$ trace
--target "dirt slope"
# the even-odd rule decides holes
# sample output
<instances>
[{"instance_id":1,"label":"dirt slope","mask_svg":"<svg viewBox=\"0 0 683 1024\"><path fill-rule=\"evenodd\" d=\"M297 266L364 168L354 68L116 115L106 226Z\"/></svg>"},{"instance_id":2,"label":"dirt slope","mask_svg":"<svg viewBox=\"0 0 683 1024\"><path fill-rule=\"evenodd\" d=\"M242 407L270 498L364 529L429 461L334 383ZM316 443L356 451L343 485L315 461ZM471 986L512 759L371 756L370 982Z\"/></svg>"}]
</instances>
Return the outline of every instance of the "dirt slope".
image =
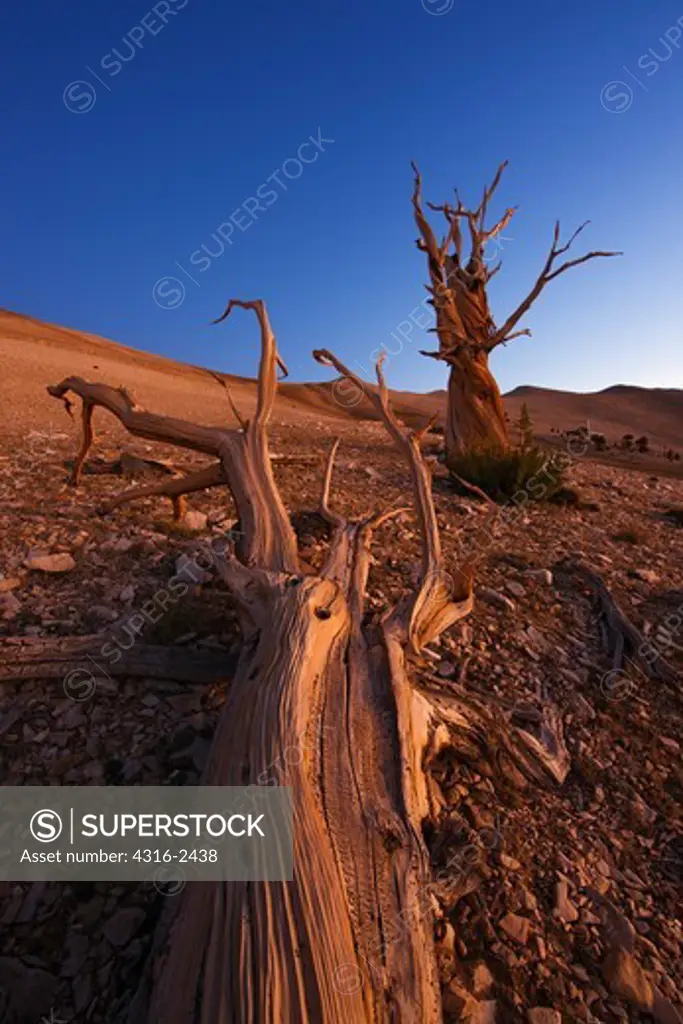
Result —
<instances>
[{"instance_id":1,"label":"dirt slope","mask_svg":"<svg viewBox=\"0 0 683 1024\"><path fill-rule=\"evenodd\" d=\"M0 436L21 435L28 430L63 429L64 420L58 405L45 394L45 386L71 374L128 387L140 404L159 412L211 423L224 423L233 420L226 394L204 369L137 350L93 335L49 324L9 311L0 311L0 356L3 368L4 412L0 426ZM587 423L614 442L626 433L647 434L654 446L683 448L683 390L649 389L619 385L589 395L531 387L519 387L504 397L511 420L517 417L524 401L528 404L537 433L541 436ZM374 417L368 403L348 383L332 381L323 383L285 383L278 394L276 413L284 424L323 419L363 420ZM442 419L446 393L437 391L426 394L393 391L392 404L398 415L413 426L435 415ZM222 374L238 407L247 417L253 412L255 391L254 380Z\"/></svg>"},{"instance_id":2,"label":"dirt slope","mask_svg":"<svg viewBox=\"0 0 683 1024\"><path fill-rule=\"evenodd\" d=\"M657 445L676 448L683 446L683 389L649 389L624 385L616 385L599 392L583 394L532 387L519 387L505 396L506 406L512 419L519 414L522 404L526 401L538 434L548 434L552 428L568 429L589 423L591 430L605 434L610 442L618 440L625 434L646 435Z\"/></svg>"},{"instance_id":3,"label":"dirt slope","mask_svg":"<svg viewBox=\"0 0 683 1024\"><path fill-rule=\"evenodd\" d=\"M683 481L601 465L573 453L569 480L585 498L577 507L532 503L504 508L494 522L485 503L459 497L433 454L434 500L448 573L467 562L475 566L476 601L472 615L442 636L416 664L417 677L443 688L444 699L493 701L501 717L514 708L523 723L537 707L556 707L573 768L563 786L524 785L504 751L487 742L433 764L431 785L444 796L443 830L428 836L432 872L447 883L438 892L443 918L434 924L447 1019L493 1019L502 1024L547 1020L615 1023L652 1021L629 1004L635 977L641 1005L657 995L660 1021L680 1022L683 1009L681 886L683 879L683 711L680 682L651 679L629 655L626 672L616 672L604 645L604 622L574 566L577 558L595 568L645 638L646 663L683 673L683 546L670 509L683 506ZM173 523L168 501L152 496L102 516L102 504L130 483L112 472L87 472L80 488L69 486L64 466L73 457L79 425L45 394L44 385L73 372L129 386L140 401L162 411L225 423L231 414L224 391L204 371L8 313L0 316L4 411L0 423L0 680L0 785L196 785L201 777L243 638L232 599L211 557L233 533L235 515L226 487L189 498L195 525ZM112 1024L123 1019L139 982L160 915L182 887L160 874L153 883L16 883L0 879L0 1022L68 1021ZM330 540L317 515L323 462L335 434L344 437L333 475L332 508L351 519L405 505L412 483L383 426L365 422L352 390L333 384L291 386L279 400L271 432L273 450L284 455L313 454L318 462L276 464L277 484L296 528L303 572L318 573L327 558ZM580 423L586 400L593 428L627 414L634 434L642 416L667 406L656 392L616 388L591 397L519 388L509 402L528 401L541 429ZM414 515L387 520L374 539L366 611L376 624L413 584L421 553ZM24 648L56 645L96 637L95 657L64 674L12 675L11 663ZM189 471L207 463L206 457L124 436L112 418L103 416L94 459L115 460L124 445L136 455L168 455ZM120 656L153 647L167 653L170 678L119 672ZM179 665L212 652L222 665L211 683L183 682ZM606 940L611 932L635 947L619 975L605 971ZM444 403L441 395L395 395L397 410L420 415ZM231 377L236 401L249 412L254 383ZM193 586L169 603L170 586L189 566ZM680 393L674 392L667 429L680 438ZM37 555L62 556L62 571L42 571ZM287 765L271 764L268 779L288 784ZM30 430L55 428L49 444Z\"/></svg>"}]
</instances>

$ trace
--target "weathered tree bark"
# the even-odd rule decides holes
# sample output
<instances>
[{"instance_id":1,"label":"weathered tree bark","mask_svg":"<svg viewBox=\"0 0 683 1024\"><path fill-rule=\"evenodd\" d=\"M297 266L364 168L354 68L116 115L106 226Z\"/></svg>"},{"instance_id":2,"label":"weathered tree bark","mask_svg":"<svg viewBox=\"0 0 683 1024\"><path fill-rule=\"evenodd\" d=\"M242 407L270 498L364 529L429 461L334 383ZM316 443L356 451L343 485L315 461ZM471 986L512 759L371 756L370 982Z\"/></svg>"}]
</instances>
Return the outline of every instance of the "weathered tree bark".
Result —
<instances>
[{"instance_id":1,"label":"weathered tree bark","mask_svg":"<svg viewBox=\"0 0 683 1024\"><path fill-rule=\"evenodd\" d=\"M412 201L419 233L418 248L427 254L430 279L429 291L435 308L439 350L422 353L450 365L445 431L447 462L453 462L464 452L478 449L505 450L510 444L500 392L488 366L489 355L495 347L521 335L531 335L528 329L514 330L520 319L531 307L549 281L575 266L597 257L619 255L612 252L592 252L556 267L557 258L566 253L585 224L580 227L565 245L560 245L560 228L557 222L552 246L541 273L529 294L501 328L496 327L490 309L487 289L490 281L500 269L501 262L492 267L486 256L486 246L500 234L510 222L517 208L511 208L490 228L486 227L488 208L506 167L506 162L499 169L491 185L485 189L482 201L476 210L466 209L458 196L456 205L428 206L443 213L448 225L446 234L440 245L422 209L421 176L415 167L415 184ZM470 236L469 254L465 256L461 226L465 222Z\"/></svg>"},{"instance_id":2,"label":"weathered tree bark","mask_svg":"<svg viewBox=\"0 0 683 1024\"><path fill-rule=\"evenodd\" d=\"M217 454L233 495L245 539L238 558L230 554L219 568L237 603L244 635L243 648L202 781L209 785L281 784L293 788L295 850L293 883L192 883L164 908L145 976L126 1017L129 1024L390 1024L439 1024L442 1014L433 935L435 898L430 889L430 864L424 829L440 824L446 804L431 768L445 752L474 764L504 757L518 778L562 783L569 766L558 715L547 709L518 726L511 710L491 707L452 684L447 691L427 676L418 677L421 649L472 610L471 569L447 571L443 563L428 470L420 452L421 433L408 433L391 412L380 361L377 392L372 392L327 350L314 356L352 381L372 400L410 470L422 546L422 561L417 587L379 620L366 616L365 597L371 539L384 520L406 510L383 511L353 523L332 511L330 499L335 443L323 481L320 510L333 530L327 562L318 576L305 576L299 569L293 531L272 477L266 430L275 395L278 356L264 305L258 302L235 304L254 309L260 321L263 353L259 377L259 402L255 419L236 432L207 429L146 413L113 389L71 378L50 391L61 398L70 390L113 411L133 433Z\"/></svg>"},{"instance_id":3,"label":"weathered tree bark","mask_svg":"<svg viewBox=\"0 0 683 1024\"><path fill-rule=\"evenodd\" d=\"M453 356L450 362L447 397L445 429L445 445L447 453L466 451L480 448L505 449L510 445L503 402L498 386L488 366L488 353L483 350L473 353L468 350L462 350Z\"/></svg>"}]
</instances>

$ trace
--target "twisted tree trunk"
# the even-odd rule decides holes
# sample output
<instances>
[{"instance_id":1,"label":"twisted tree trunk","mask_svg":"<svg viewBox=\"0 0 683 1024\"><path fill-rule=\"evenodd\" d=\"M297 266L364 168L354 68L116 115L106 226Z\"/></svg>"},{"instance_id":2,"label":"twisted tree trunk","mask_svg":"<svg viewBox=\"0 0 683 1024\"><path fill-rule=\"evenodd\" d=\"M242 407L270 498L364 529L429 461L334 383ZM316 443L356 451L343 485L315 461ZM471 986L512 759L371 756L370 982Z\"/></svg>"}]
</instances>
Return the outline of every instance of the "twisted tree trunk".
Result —
<instances>
[{"instance_id":1,"label":"twisted tree trunk","mask_svg":"<svg viewBox=\"0 0 683 1024\"><path fill-rule=\"evenodd\" d=\"M467 567L449 574L443 566L429 473L420 453L420 433L408 433L391 412L381 364L375 393L326 350L314 356L354 382L375 405L410 470L422 545L419 584L379 621L365 615L365 596L371 539L384 520L406 510L384 511L350 523L329 507L335 443L322 486L320 510L334 531L327 561L319 575L305 577L299 569L294 535L272 476L266 430L275 394L278 355L263 302L229 303L254 309L261 324L262 350L258 408L254 420L236 431L205 428L143 412L124 393L71 377L49 391L60 398L72 390L91 406L101 405L113 412L131 432L216 454L235 500L244 537L238 558L229 552L220 570L239 607L244 643L202 781L206 785L284 784L293 788L295 875L292 883L256 882L190 883L179 897L167 902L143 980L124 1019L133 1024L440 1024L442 1013L433 936L434 896L424 829L440 824L446 804L431 769L444 750L471 763L503 756L516 765L516 777L561 782L569 769L558 717L543 713L521 729L503 709L492 709L453 686L447 695L425 675L419 680L420 650L472 609L472 580Z\"/></svg>"},{"instance_id":2,"label":"twisted tree trunk","mask_svg":"<svg viewBox=\"0 0 683 1024\"><path fill-rule=\"evenodd\" d=\"M476 449L499 451L509 448L509 437L502 398L497 384L488 366L488 354L481 350L474 353L464 351L448 359L450 366L448 385L445 431L445 441L447 461L466 452Z\"/></svg>"},{"instance_id":3,"label":"twisted tree trunk","mask_svg":"<svg viewBox=\"0 0 683 1024\"><path fill-rule=\"evenodd\" d=\"M499 345L531 332L527 329L515 331L516 325L531 307L549 282L569 269L598 257L618 255L612 252L595 251L556 266L557 259L567 251L586 224L582 225L564 246L560 244L560 225L556 224L552 245L542 270L530 292L499 329L491 314L487 289L490 281L500 269L502 261L492 267L486 256L486 246L500 235L514 215L516 208L509 208L491 228L486 226L488 209L507 164L503 162L490 186L486 187L480 204L474 211L465 207L458 196L456 205L428 206L444 214L447 224L446 235L440 244L422 208L422 182L416 167L412 202L416 222L420 235L416 245L427 255L430 283L428 287L436 315L436 327L439 343L438 351L421 353L446 362L451 367L448 385L445 440L447 461L453 466L464 452L479 450L497 451L509 447L509 438L499 389L488 367L489 354ZM463 224L469 233L470 243L466 254L463 239Z\"/></svg>"}]
</instances>

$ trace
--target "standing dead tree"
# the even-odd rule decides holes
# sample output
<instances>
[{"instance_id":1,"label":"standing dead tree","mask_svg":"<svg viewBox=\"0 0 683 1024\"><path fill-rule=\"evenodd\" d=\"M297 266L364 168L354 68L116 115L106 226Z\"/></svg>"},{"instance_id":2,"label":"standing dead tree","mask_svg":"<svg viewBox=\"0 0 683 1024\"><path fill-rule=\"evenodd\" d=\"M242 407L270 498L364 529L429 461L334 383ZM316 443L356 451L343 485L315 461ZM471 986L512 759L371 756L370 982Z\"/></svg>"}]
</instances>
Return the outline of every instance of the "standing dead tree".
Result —
<instances>
[{"instance_id":1,"label":"standing dead tree","mask_svg":"<svg viewBox=\"0 0 683 1024\"><path fill-rule=\"evenodd\" d=\"M442 1014L433 933L435 898L430 888L430 859L424 832L439 828L450 813L435 770L445 757L520 781L562 783L570 765L558 716L550 708L522 728L512 712L429 675L419 651L472 610L472 580L467 568L449 573L444 566L428 471L420 450L420 433L408 432L392 413L380 361L377 367L378 389L373 392L328 351L315 352L316 359L354 382L373 403L409 469L422 549L421 567L415 588L379 620L366 615L365 601L372 537L384 521L405 510L384 510L353 523L334 510L331 495L335 444L323 480L320 509L332 532L327 562L318 575L304 575L298 564L296 538L271 472L267 428L275 397L278 355L263 302L230 302L226 315L237 305L254 311L260 323L262 351L256 416L237 430L207 428L138 410L128 397L106 386L71 377L49 391L59 398L71 392L114 413L131 433L212 454L219 460L237 506L243 537L239 552L228 552L220 571L238 606L244 640L202 781L209 785L257 785L278 764L278 783L292 787L294 811L294 881L190 883L164 910L143 980L125 1019L133 1024L283 1024L337 1024L344 1019L355 1024L439 1024Z\"/></svg>"},{"instance_id":2,"label":"standing dead tree","mask_svg":"<svg viewBox=\"0 0 683 1024\"><path fill-rule=\"evenodd\" d=\"M533 288L499 329L494 322L489 306L488 283L501 269L502 261L492 266L486 258L486 246L505 230L517 208L509 208L497 222L487 228L489 205L497 189L506 166L506 161L499 168L490 186L486 187L480 205L474 210L465 207L456 192L456 205L428 205L430 209L443 213L447 224L445 236L440 244L423 210L421 176L414 163L415 181L412 199L415 218L420 235L416 246L427 255L430 280L428 288L435 311L439 351L421 353L447 363L450 368L448 387L445 436L447 459L476 448L505 449L510 445L500 390L489 367L490 353L499 345L531 332L527 329L514 330L549 282L572 268L595 258L621 255L615 252L592 251L580 257L557 264L589 222L579 227L565 245L560 242L560 223L556 223L551 249ZM464 242L464 232L469 233L469 246Z\"/></svg>"}]
</instances>

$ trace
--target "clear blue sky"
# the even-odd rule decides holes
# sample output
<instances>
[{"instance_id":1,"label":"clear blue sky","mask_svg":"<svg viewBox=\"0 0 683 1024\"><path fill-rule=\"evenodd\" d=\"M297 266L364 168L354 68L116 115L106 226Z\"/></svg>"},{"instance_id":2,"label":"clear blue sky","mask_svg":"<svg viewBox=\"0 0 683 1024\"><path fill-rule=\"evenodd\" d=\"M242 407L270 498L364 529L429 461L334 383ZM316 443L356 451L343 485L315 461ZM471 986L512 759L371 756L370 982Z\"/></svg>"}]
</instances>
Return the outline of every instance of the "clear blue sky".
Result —
<instances>
[{"instance_id":1,"label":"clear blue sky","mask_svg":"<svg viewBox=\"0 0 683 1024\"><path fill-rule=\"evenodd\" d=\"M410 211L411 158L423 169L426 199L442 202L455 184L474 203L501 159L511 160L498 197L498 208L519 203L519 213L503 236L505 266L495 282L492 307L499 323L529 289L545 256L556 217L568 232L588 217L593 222L580 241L590 248L624 249L626 256L581 267L550 285L527 320L535 335L497 350L493 365L504 390L523 383L588 391L619 382L683 388L683 133L683 4L678 0L580 0L567 5L548 0L339 0L235 3L195 0L33 3L8 5L3 15L0 73L4 108L0 304L43 319L101 334L133 346L230 372L253 374L257 349L254 325L243 313L229 325L208 326L230 297L264 297L293 379L318 379L326 374L310 359L311 348L325 344L350 363L366 367L379 345L399 348L392 334L422 299L426 272ZM392 387L427 390L443 386L446 368L417 354L434 340L416 331L387 367ZM318 131L331 143L300 149ZM222 226L231 244L211 237Z\"/></svg>"}]
</instances>

